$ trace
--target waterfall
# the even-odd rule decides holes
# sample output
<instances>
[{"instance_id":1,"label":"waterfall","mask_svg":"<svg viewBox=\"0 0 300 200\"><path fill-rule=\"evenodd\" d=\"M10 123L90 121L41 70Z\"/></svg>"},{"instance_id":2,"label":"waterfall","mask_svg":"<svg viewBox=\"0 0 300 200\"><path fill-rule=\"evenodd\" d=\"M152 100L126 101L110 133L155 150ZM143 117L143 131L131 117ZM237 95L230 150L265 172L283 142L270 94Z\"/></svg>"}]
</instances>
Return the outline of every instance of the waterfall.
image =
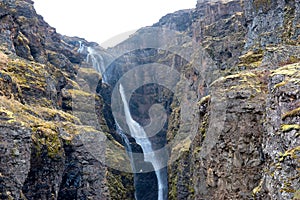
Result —
<instances>
[{"instance_id":1,"label":"waterfall","mask_svg":"<svg viewBox=\"0 0 300 200\"><path fill-rule=\"evenodd\" d=\"M87 63L91 63L94 69L102 75L102 81L105 83L107 83L105 73L106 67L105 69L105 64L103 56L91 47L87 47L81 42L83 41L79 41L79 49L76 51L79 53L87 53L86 61Z\"/></svg>"},{"instance_id":2,"label":"waterfall","mask_svg":"<svg viewBox=\"0 0 300 200\"><path fill-rule=\"evenodd\" d=\"M108 83L106 82L105 69L105 65L104 60L101 54L96 52L92 47L87 47L87 53L88 51L87 59L86 59L88 63L91 62L94 69L100 73L101 73L103 82Z\"/></svg>"},{"instance_id":3,"label":"waterfall","mask_svg":"<svg viewBox=\"0 0 300 200\"><path fill-rule=\"evenodd\" d=\"M79 49L76 51L79 53L83 53L85 48L84 44L82 44L82 41L79 41Z\"/></svg>"},{"instance_id":4,"label":"waterfall","mask_svg":"<svg viewBox=\"0 0 300 200\"><path fill-rule=\"evenodd\" d=\"M121 137L124 143L125 148L130 160L130 162L133 172L137 171L135 169L135 167L133 157L132 149L128 138L124 133L122 129L120 127L118 123L116 121L116 130L117 132Z\"/></svg>"},{"instance_id":5,"label":"waterfall","mask_svg":"<svg viewBox=\"0 0 300 200\"><path fill-rule=\"evenodd\" d=\"M157 177L158 187L158 200L164 200L164 191L166 188L167 180L164 180L165 177L162 174L162 170L160 169L164 166L160 166L162 165L159 161L158 157L152 147L151 141L148 139L147 135L142 126L139 125L136 121L132 119L130 112L128 103L126 99L123 86L120 84L119 90L124 107L126 122L129 128L131 136L136 140L136 143L140 145L143 151L144 156L144 160L151 163L155 171L156 177Z\"/></svg>"},{"instance_id":6,"label":"waterfall","mask_svg":"<svg viewBox=\"0 0 300 200\"><path fill-rule=\"evenodd\" d=\"M134 174L134 176L136 175L135 174L136 170L134 161L133 154L132 150L131 145L128 138L124 133L120 126L119 125L115 119L116 126L116 130L117 132L121 137L124 143L125 148L130 160L131 167ZM135 194L135 199L137 199L136 196L136 191ZM133 177L135 178L137 177L135 177Z\"/></svg>"},{"instance_id":7,"label":"waterfall","mask_svg":"<svg viewBox=\"0 0 300 200\"><path fill-rule=\"evenodd\" d=\"M166 200L168 192L168 181L166 165L163 160L165 155L158 155L158 153L153 150L152 144L142 126L140 126L137 122L133 120L130 112L128 103L125 96L124 89L122 85L120 85L119 90L124 107L125 116L126 122L129 128L131 137L133 137L138 145L142 148L143 154L144 162L134 162L138 160L132 151L132 147L127 136L123 131L115 119L116 126L116 130L122 139L126 150L129 157L132 170L134 174L135 188L139 182L137 181L140 175L144 174L143 169L140 169L139 167L141 163L147 162L146 166L152 165L154 172L155 173L151 172L151 174L156 176L157 180L158 188L158 200ZM77 51L78 53L86 55L86 62L92 65L93 68L102 75L102 80L104 83L108 83L107 81L105 61L103 56L98 51L92 47L85 46L82 41L79 41L79 47ZM135 198L138 199L138 189L135 193ZM136 170L138 167L140 171L139 172ZM145 174L146 174L150 171L146 171ZM140 174L138 173L143 172Z\"/></svg>"}]
</instances>

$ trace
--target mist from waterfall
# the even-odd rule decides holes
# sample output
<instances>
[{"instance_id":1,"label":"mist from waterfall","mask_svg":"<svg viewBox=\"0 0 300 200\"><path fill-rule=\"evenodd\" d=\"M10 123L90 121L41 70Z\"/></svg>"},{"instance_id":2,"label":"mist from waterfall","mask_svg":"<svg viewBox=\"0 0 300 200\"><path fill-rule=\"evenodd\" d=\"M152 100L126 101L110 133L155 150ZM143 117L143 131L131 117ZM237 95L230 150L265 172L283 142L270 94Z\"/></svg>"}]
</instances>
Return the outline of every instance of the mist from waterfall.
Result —
<instances>
[{"instance_id":1,"label":"mist from waterfall","mask_svg":"<svg viewBox=\"0 0 300 200\"><path fill-rule=\"evenodd\" d=\"M126 99L124 89L122 85L120 84L119 90L124 107L126 122L129 128L131 136L136 140L136 143L140 145L143 151L144 159L144 161L149 162L151 163L155 171L156 177L157 177L158 187L158 200L165 200L167 195L163 193L166 190L167 186L167 176L162 175L163 171L162 168L164 167L152 147L151 141L149 140L147 135L145 131L142 126L141 126L134 120L133 120L130 112L128 103Z\"/></svg>"}]
</instances>

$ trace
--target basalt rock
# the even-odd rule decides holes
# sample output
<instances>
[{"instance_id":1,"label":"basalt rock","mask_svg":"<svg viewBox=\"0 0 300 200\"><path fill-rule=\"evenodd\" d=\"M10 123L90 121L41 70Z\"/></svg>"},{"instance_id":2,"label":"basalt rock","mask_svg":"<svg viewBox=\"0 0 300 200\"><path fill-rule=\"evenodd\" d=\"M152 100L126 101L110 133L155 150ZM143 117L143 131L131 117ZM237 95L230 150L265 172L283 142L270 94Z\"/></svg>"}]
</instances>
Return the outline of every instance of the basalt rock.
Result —
<instances>
[{"instance_id":1,"label":"basalt rock","mask_svg":"<svg viewBox=\"0 0 300 200\"><path fill-rule=\"evenodd\" d=\"M255 0L245 1L235 0L209 1L199 0L195 8L176 12L165 16L151 27L142 28L125 41L107 50L92 42L76 37L61 36L36 13L31 0L0 0L0 174L0 199L134 199L135 188L141 199L155 199L157 195L157 181L153 173L136 174L138 182L134 185L129 163L126 157L121 137L117 133L113 112L122 110L121 101L113 104L113 90L118 87L118 81L131 72L126 86L135 88L129 101L131 116L144 127L151 124L151 118L159 119L161 129L150 139L155 150L170 145L166 149L170 155L168 162L168 199L299 199L300 180L299 173L299 133L300 129L299 116L300 51L299 46L299 1ZM101 74L94 69L92 61L86 59L90 53L87 47L91 47L107 67L105 73ZM165 111L166 123L162 114L153 112L152 104L160 104L160 109ZM158 84L160 80L172 81L174 88L168 88ZM141 149L135 142L133 138L129 138L135 152L143 153ZM129 166L126 173L110 168L110 166ZM169 72L152 69L153 63L168 68ZM161 29L165 32L158 37L146 37ZM151 83L139 86L148 76ZM119 125L126 131L126 122L121 120ZM148 66L147 70L136 70L138 66ZM157 74L156 79L151 76Z\"/></svg>"},{"instance_id":2,"label":"basalt rock","mask_svg":"<svg viewBox=\"0 0 300 200\"><path fill-rule=\"evenodd\" d=\"M0 193L1 199L106 199L113 198L118 199L118 195L124 197L133 194L132 188L124 190L120 189L124 182L133 185L130 174L123 173L128 178L117 179L120 175L109 168L95 155L102 151L100 147L91 154L91 148L87 148L85 139L88 135L95 134L105 138L110 136L102 111L103 103L102 97L96 95L96 87L102 83L101 76L93 69L91 64L86 62L86 55L79 53L80 43L89 44L82 38L63 36L57 33L54 28L50 26L35 11L31 0L17 0L15 1L0 1L0 39L1 43L0 80L0 129L1 135ZM117 187L114 180L119 180ZM78 71L80 65L82 69Z\"/></svg>"}]
</instances>

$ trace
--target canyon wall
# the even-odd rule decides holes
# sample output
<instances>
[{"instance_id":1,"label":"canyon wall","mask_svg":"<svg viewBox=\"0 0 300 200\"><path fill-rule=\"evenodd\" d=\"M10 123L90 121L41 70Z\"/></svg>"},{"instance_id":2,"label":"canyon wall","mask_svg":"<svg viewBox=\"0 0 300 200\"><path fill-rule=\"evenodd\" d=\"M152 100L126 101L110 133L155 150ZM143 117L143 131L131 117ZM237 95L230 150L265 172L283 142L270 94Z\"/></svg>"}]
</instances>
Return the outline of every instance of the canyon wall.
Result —
<instances>
[{"instance_id":1,"label":"canyon wall","mask_svg":"<svg viewBox=\"0 0 300 200\"><path fill-rule=\"evenodd\" d=\"M165 113L166 123L162 124L156 135L150 138L155 150L164 148L170 156L168 160L168 199L300 199L299 155L300 151L300 63L300 9L298 0L255 0L199 1L194 9L179 11L165 16L151 27L142 28L125 41L107 50L94 43L81 38L60 35L36 13L31 0L1 0L0 5L0 149L0 199L134 199L134 185L129 163L121 137L117 134L113 115L122 107L114 101L114 89L118 87L118 82L129 73L130 78L126 86L134 89L129 102L132 118L145 127L151 123L151 118L163 119L151 112L152 104L159 104ZM158 184L153 174L141 173L138 178L141 184L138 190L145 193L145 199L155 199L156 194L150 192ZM93 68L93 63L87 61L88 52L81 45L95 49L107 67L105 73L107 81L102 83L102 75ZM135 152L141 153L141 149L135 142L133 138L129 138ZM127 131L124 119L118 115L120 126ZM149 79L147 84L142 85L144 77L151 77L155 74L157 79ZM147 66L147 70L135 70L137 66ZM152 70L153 63L158 64L160 68Z\"/></svg>"}]
</instances>

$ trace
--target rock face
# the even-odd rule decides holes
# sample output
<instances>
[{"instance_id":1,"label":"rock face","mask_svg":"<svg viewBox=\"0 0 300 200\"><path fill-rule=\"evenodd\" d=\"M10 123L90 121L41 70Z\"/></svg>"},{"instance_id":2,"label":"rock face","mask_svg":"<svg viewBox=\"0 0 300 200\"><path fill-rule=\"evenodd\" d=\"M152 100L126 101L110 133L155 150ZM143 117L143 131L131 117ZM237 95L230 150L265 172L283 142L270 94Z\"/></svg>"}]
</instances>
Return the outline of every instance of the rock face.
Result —
<instances>
[{"instance_id":1,"label":"rock face","mask_svg":"<svg viewBox=\"0 0 300 200\"><path fill-rule=\"evenodd\" d=\"M129 173L130 168L120 172L110 166L128 167L122 140L116 132L113 111L121 109L121 102L114 103L114 90L118 85L118 81L130 74L125 88L134 88L129 102L132 118L145 127L152 123L152 119L159 119L161 129L150 139L155 150L170 145L166 149L170 155L168 162L168 199L299 199L300 179L300 138L300 59L299 38L300 32L299 1L259 0L241 1L237 0L199 1L195 9L179 11L165 16L151 27L142 28L121 44L107 50L81 38L62 36L46 23L41 16L37 15L30 0L0 0L0 199L134 199L133 175ZM138 173L136 189L142 199L157 199L157 181L153 173ZM102 84L102 75L93 69L93 63L85 61L89 51L81 45L92 47L104 64L108 66L104 75L107 81ZM159 110L165 110L166 115L154 112L152 104L160 104ZM133 138L129 138L135 152L141 153L141 149L135 142ZM119 120L119 124L127 131L125 121ZM147 70L137 70L136 66L146 66ZM154 63L163 68L152 69ZM160 30L164 30L162 35L156 35Z\"/></svg>"},{"instance_id":2,"label":"rock face","mask_svg":"<svg viewBox=\"0 0 300 200\"><path fill-rule=\"evenodd\" d=\"M23 186L30 168L30 151L32 143L30 136L31 136L30 131L17 125L7 125L1 124L1 141L3 141L1 144L1 169L6 169L1 171L1 198L4 199L14 198L15 199L22 199L22 188Z\"/></svg>"},{"instance_id":3,"label":"rock face","mask_svg":"<svg viewBox=\"0 0 300 200\"><path fill-rule=\"evenodd\" d=\"M174 144L170 146L169 175L169 199L293 199L299 188L299 121L298 117L299 97L298 93L299 79L299 64L293 64L299 62L298 31L298 2L294 1L285 2L267 1L199 1L196 9L179 11L165 16L152 27L177 31L191 37L198 45L197 53L193 54L191 65L182 61L180 57L176 59L172 58L172 54L161 51L154 52L152 48L133 52L122 61L118 60L115 64L124 65L112 74L119 74L114 78L119 79L127 72L134 69L129 65L136 66L150 62L155 63L163 63L177 69L191 84L182 91L176 91L172 94L164 93L165 101L171 103L165 109L171 111L168 115L168 126L165 130L168 144ZM131 111L142 124L143 113L147 113L150 106L142 108L136 101L140 100L145 106L145 101L141 100L140 96L146 97L146 90L139 94L133 93ZM146 44L148 40L139 39L150 29L142 29L129 39L113 49L117 51L123 48L131 49L136 44ZM202 49L209 53L208 66L196 59ZM184 41L171 45L185 48L189 53L189 43L180 38ZM189 133L191 138L186 138L178 143L174 142L176 138ZM186 110L190 113L191 121L183 121ZM163 144L163 139L157 139L156 144ZM192 106L192 99L199 102ZM184 101L185 93L190 100ZM287 24L292 25L288 30ZM160 38L156 40L161 44ZM176 85L180 87L181 81ZM134 76L140 76L137 72Z\"/></svg>"},{"instance_id":4,"label":"rock face","mask_svg":"<svg viewBox=\"0 0 300 200\"><path fill-rule=\"evenodd\" d=\"M1 138L0 149L1 153L0 176L0 199L122 199L133 196L132 186L124 189L123 182L133 186L130 174L116 172L109 168L94 155L101 152L101 148L96 148L94 154L87 148L83 138L89 135L109 135L106 123L103 117L103 98L95 94L96 87L101 86L101 75L91 68L91 64L85 63L86 52L80 54L77 50L80 48L79 41L85 44L96 45L79 38L73 38L60 35L44 21L42 17L37 15L33 7L33 2L29 0L16 0L10 1L2 0L0 4L0 59L0 126Z\"/></svg>"},{"instance_id":5,"label":"rock face","mask_svg":"<svg viewBox=\"0 0 300 200\"><path fill-rule=\"evenodd\" d=\"M169 170L169 199L293 199L297 199L296 194L299 188L299 117L297 109L299 109L299 67L298 52L299 32L298 1L249 1L205 2L199 1L196 10L186 11L191 16L197 16L189 28L185 28L185 32L193 36L208 52L219 68L218 79L210 85L208 96L199 99L199 126L198 131L192 142L182 149L182 155L170 161ZM180 119L176 113L180 112L180 106L174 109L169 122L168 135L179 135ZM168 19L163 18L159 25L170 28L175 28L173 20L179 17L175 14ZM175 147L171 151L177 152Z\"/></svg>"}]
</instances>

